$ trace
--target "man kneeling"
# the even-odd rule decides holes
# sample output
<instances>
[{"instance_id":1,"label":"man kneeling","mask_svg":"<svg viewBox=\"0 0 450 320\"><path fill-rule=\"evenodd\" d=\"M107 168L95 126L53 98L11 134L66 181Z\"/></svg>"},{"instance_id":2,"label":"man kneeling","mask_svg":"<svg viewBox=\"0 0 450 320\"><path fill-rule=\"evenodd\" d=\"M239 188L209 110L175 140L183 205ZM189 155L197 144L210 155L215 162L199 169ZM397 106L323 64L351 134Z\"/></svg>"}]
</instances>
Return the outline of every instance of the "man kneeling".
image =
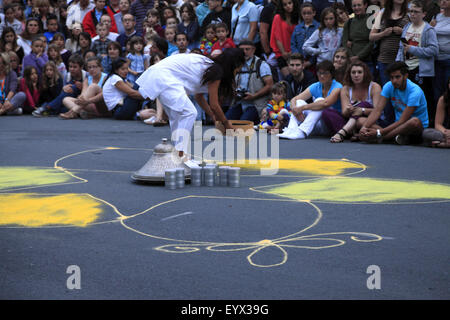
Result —
<instances>
[{"instance_id":1,"label":"man kneeling","mask_svg":"<svg viewBox=\"0 0 450 320\"><path fill-rule=\"evenodd\" d=\"M361 129L359 136L360 140L367 142L376 142L380 143L384 141L394 140L398 144L407 144L412 140L419 142L423 130L428 127L428 120L427 103L424 93L420 87L408 79L408 66L403 62L395 62L388 67L386 71L389 75L390 79L383 87L379 101ZM384 128L378 125L377 121L386 105L389 99L395 111L395 122Z\"/></svg>"}]
</instances>

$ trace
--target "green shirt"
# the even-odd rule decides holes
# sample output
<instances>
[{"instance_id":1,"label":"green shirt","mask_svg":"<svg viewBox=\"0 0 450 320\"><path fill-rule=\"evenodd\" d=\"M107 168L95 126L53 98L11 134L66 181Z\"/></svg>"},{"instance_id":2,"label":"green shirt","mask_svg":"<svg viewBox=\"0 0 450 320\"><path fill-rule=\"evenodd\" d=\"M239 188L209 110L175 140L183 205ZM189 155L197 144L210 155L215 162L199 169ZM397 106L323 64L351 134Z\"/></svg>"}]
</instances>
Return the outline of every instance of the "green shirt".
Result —
<instances>
[{"instance_id":1,"label":"green shirt","mask_svg":"<svg viewBox=\"0 0 450 320\"><path fill-rule=\"evenodd\" d=\"M348 48L352 56L358 56L360 60L365 61L371 60L370 59L371 52L373 48L373 42L369 41L369 35L371 30L367 27L367 21L370 15L361 15L350 19L345 23L343 31L342 42L342 46ZM352 45L349 49L347 46L347 41L351 41Z\"/></svg>"}]
</instances>

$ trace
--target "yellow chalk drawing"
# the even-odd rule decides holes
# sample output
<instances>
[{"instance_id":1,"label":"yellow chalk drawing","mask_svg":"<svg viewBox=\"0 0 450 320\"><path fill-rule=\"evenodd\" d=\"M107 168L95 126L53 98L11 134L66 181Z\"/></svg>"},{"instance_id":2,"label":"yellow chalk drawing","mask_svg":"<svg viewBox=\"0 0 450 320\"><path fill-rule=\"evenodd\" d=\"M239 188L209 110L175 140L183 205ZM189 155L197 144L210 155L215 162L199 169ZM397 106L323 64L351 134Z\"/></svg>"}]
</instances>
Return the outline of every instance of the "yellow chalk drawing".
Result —
<instances>
[{"instance_id":1,"label":"yellow chalk drawing","mask_svg":"<svg viewBox=\"0 0 450 320\"><path fill-rule=\"evenodd\" d=\"M144 149L108 147L77 152L60 158L54 162L53 168L19 167L0 167L0 226L48 227L69 226L83 227L100 223L118 222L128 230L147 237L172 243L159 246L155 250L173 253L191 253L203 250L214 252L248 252L247 260L254 267L273 267L282 265L288 261L288 251L292 249L308 249L313 250L337 247L346 244L348 239L357 242L373 242L382 240L382 236L364 232L335 232L311 234L311 229L321 221L323 213L314 202L318 202L382 204L393 203L397 204L404 200L421 200L425 199L450 201L450 185L415 181L409 181L363 178L350 178L349 176L365 171L367 167L363 164L345 159L338 160L322 159L277 159L280 171L285 171L288 175L277 174L277 177L300 178L291 173L303 173L309 180L259 187L250 187L249 190L263 193L262 198L255 198L190 195L158 203L140 212L126 216L112 204L88 194L61 194L5 193L13 191L65 184L87 183L87 180L77 176L74 172L83 171L118 173L122 174L127 172L95 169L72 169L61 166L64 160L97 151L116 150L150 150ZM262 232L260 240L245 242L222 242L174 239L165 235L157 235L145 232L140 224L133 222L133 218L143 215L155 213L155 209L176 201L193 198L214 200L215 199L229 200L231 204L239 200L265 202L271 201L279 205L290 203L298 204L295 209L302 213L302 205L312 207L316 215L313 222L307 226L291 226L302 230L279 237L269 238ZM273 163L265 161L245 160L226 165L234 165L250 171L273 167ZM112 221L98 222L107 207L118 216ZM216 189L220 194L224 190Z\"/></svg>"},{"instance_id":2,"label":"yellow chalk drawing","mask_svg":"<svg viewBox=\"0 0 450 320\"><path fill-rule=\"evenodd\" d=\"M419 181L410 181L348 177L338 177L336 178L325 178L285 184L277 186L273 186L267 190L263 187L258 189L264 192L298 200L307 200L319 202L366 203L389 203L397 201L410 200L450 200L450 185Z\"/></svg>"},{"instance_id":3,"label":"yellow chalk drawing","mask_svg":"<svg viewBox=\"0 0 450 320\"><path fill-rule=\"evenodd\" d=\"M236 160L232 162L224 162L219 165L236 166L251 170L268 170L272 169L276 166L278 166L279 170L283 170L298 173L322 176L336 176L342 174L350 169L356 169L363 170L367 167L362 164L349 161L345 159L339 160L311 159L255 159L245 159L241 160Z\"/></svg>"},{"instance_id":4,"label":"yellow chalk drawing","mask_svg":"<svg viewBox=\"0 0 450 320\"><path fill-rule=\"evenodd\" d=\"M2 167L0 170L0 191L22 188L27 187L45 186L70 182L72 177L59 170L51 168L27 167Z\"/></svg>"},{"instance_id":5,"label":"yellow chalk drawing","mask_svg":"<svg viewBox=\"0 0 450 320\"><path fill-rule=\"evenodd\" d=\"M288 249L326 249L344 245L346 242L342 237L348 237L352 240L358 242L373 242L382 240L381 236L374 234L362 232L337 232L317 234L304 234L318 224L322 218L323 214L321 210L314 204L308 201L303 201L280 199L272 199L233 197L207 196L188 196L170 200L160 204L156 205L142 213L152 213L151 211L163 205L182 200L196 198L211 199L226 199L231 200L235 203L240 200L248 202L249 201L268 202L272 201L277 203L284 202L297 203L300 205L307 205L313 208L316 213L316 217L312 223L298 231L294 233L273 239L269 239L265 238L255 242L240 242L230 243L207 241L181 240L154 235L141 230L141 223L134 223L138 226L132 227L126 218L121 220L121 224L129 230L144 236L177 243L159 246L155 250L171 253L192 253L201 251L202 248L208 251L217 252L232 252L251 251L247 256L248 263L255 267L259 267L266 268L279 266L287 262L288 258ZM268 249L277 249L280 256L266 255ZM306 211L299 206L299 214Z\"/></svg>"},{"instance_id":6,"label":"yellow chalk drawing","mask_svg":"<svg viewBox=\"0 0 450 320\"><path fill-rule=\"evenodd\" d=\"M53 225L67 225L71 226L84 227L96 221L102 212L103 203L86 194L74 194L46 195L21 193L15 194L0 194L0 225L18 225L28 227L39 227Z\"/></svg>"}]
</instances>

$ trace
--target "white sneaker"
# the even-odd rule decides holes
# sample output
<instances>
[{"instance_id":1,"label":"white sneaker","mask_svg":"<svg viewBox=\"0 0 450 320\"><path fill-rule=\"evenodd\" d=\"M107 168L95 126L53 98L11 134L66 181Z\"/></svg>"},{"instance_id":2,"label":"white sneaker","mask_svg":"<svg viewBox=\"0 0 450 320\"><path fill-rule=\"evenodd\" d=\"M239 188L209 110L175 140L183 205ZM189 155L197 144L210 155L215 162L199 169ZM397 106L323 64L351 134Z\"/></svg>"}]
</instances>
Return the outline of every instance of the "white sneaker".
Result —
<instances>
[{"instance_id":1,"label":"white sneaker","mask_svg":"<svg viewBox=\"0 0 450 320\"><path fill-rule=\"evenodd\" d=\"M399 145L408 145L410 142L409 136L399 134L395 136L395 142Z\"/></svg>"},{"instance_id":2,"label":"white sneaker","mask_svg":"<svg viewBox=\"0 0 450 320\"><path fill-rule=\"evenodd\" d=\"M7 115L22 115L23 113L22 107L21 109L20 107L15 109L14 109L8 112L7 111Z\"/></svg>"},{"instance_id":3,"label":"white sneaker","mask_svg":"<svg viewBox=\"0 0 450 320\"><path fill-rule=\"evenodd\" d=\"M299 139L305 139L306 137L304 133L299 129L286 128L283 132L276 135L278 137L284 139L296 140Z\"/></svg>"},{"instance_id":4,"label":"white sneaker","mask_svg":"<svg viewBox=\"0 0 450 320\"><path fill-rule=\"evenodd\" d=\"M149 124L151 125L155 122L156 118L156 116L153 116L145 120L144 121L145 124Z\"/></svg>"}]
</instances>

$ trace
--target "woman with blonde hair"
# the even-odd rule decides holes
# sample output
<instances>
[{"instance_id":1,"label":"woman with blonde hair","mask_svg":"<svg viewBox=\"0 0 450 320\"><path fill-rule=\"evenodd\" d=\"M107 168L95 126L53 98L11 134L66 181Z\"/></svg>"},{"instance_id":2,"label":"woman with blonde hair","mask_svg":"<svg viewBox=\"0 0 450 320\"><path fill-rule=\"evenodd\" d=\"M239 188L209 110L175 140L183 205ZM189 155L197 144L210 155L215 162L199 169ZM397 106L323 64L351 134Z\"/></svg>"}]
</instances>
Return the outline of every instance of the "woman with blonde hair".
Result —
<instances>
[{"instance_id":1,"label":"woman with blonde hair","mask_svg":"<svg viewBox=\"0 0 450 320\"><path fill-rule=\"evenodd\" d=\"M44 66L39 88L40 88L40 94L39 105L49 102L56 98L62 90L63 86L63 75L59 72L56 64L52 61L48 61Z\"/></svg>"},{"instance_id":2,"label":"woman with blonde hair","mask_svg":"<svg viewBox=\"0 0 450 320\"><path fill-rule=\"evenodd\" d=\"M17 76L15 72L11 70L10 63L10 59L8 53L2 52L0 55L0 115L7 114L22 114L22 106L26 99L25 94L21 92L17 93L16 90L18 86L18 81Z\"/></svg>"}]
</instances>

